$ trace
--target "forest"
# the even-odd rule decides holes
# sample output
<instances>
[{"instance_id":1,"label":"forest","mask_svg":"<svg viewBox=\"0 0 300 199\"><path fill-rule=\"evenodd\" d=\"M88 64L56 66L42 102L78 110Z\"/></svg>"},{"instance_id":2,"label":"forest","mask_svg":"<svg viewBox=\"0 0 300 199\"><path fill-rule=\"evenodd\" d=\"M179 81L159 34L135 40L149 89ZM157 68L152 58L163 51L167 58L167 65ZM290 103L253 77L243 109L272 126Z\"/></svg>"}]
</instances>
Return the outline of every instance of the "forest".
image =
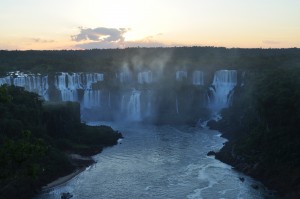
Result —
<instances>
[{"instance_id":1,"label":"forest","mask_svg":"<svg viewBox=\"0 0 300 199\"><path fill-rule=\"evenodd\" d=\"M235 89L232 106L221 111L222 119L217 122L210 122L210 126L221 131L224 137L230 139L216 156L216 158L234 166L234 168L263 181L269 187L273 189L278 190L281 195L287 198L299 198L300 194L300 138L299 134L300 122L300 69L298 68L288 69L274 69L274 70L249 73L246 75L244 85Z\"/></svg>"},{"instance_id":2,"label":"forest","mask_svg":"<svg viewBox=\"0 0 300 199\"><path fill-rule=\"evenodd\" d=\"M126 62L131 70L138 65L146 68L155 67L152 69L157 69L157 67L164 67L165 71L169 72L180 69L191 70L196 68L207 71L221 69L225 67L229 69L274 69L280 67L299 67L300 63L300 49L296 48L284 49L249 49L235 48L211 47L196 47L146 48L105 49L77 50L43 51L36 51L32 50L26 51L0 51L0 71L3 73L11 71L29 71L35 73L45 73L61 71L70 72L110 72L119 71Z\"/></svg>"},{"instance_id":3,"label":"forest","mask_svg":"<svg viewBox=\"0 0 300 199\"><path fill-rule=\"evenodd\" d=\"M114 145L122 135L118 132L106 126L94 127L88 126L80 122L80 111L79 104L73 102L59 103L46 103L40 100L37 94L25 91L24 88L4 85L0 87L0 188L0 198L30 198L39 191L41 187L54 180L75 170L92 163L91 161L83 164L79 164L70 159L70 154L79 154L85 156L89 156L99 153L106 146Z\"/></svg>"}]
</instances>

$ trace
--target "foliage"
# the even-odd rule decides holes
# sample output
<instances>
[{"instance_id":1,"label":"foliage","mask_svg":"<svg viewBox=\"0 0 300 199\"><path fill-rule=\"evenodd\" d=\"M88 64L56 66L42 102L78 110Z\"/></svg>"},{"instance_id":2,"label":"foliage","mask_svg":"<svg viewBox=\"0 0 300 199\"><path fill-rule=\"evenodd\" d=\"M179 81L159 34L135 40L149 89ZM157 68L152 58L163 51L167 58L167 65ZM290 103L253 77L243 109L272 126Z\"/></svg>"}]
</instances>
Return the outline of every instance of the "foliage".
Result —
<instances>
[{"instance_id":1,"label":"foliage","mask_svg":"<svg viewBox=\"0 0 300 199\"><path fill-rule=\"evenodd\" d=\"M30 131L24 131L21 138L16 140L8 139L5 142L0 152L1 170L1 174L0 179L12 178L16 178L18 176L22 176L24 175L33 177L37 177L39 170L38 165L36 165L37 161L46 153L46 148L42 140L38 139L33 139Z\"/></svg>"},{"instance_id":2,"label":"foliage","mask_svg":"<svg viewBox=\"0 0 300 199\"><path fill-rule=\"evenodd\" d=\"M228 155L224 156L232 156L233 149L235 156L228 162L244 169L241 163L248 166L248 173L263 180L268 185L280 190L281 192L299 195L300 181L300 138L299 134L300 122L300 94L299 90L300 86L300 69L296 68L289 68L285 69L277 69L251 74L251 80L242 88L236 88L235 100L232 106L222 112L223 119L219 123L221 130L225 130L225 136L229 137L231 141L220 152Z\"/></svg>"},{"instance_id":3,"label":"foliage","mask_svg":"<svg viewBox=\"0 0 300 199\"><path fill-rule=\"evenodd\" d=\"M27 51L0 51L0 71L16 71L16 70L46 73L58 71L64 71L75 72L81 71L94 72L98 71L105 72L112 72L119 71L126 62L129 70L146 69L154 67L154 70L163 68L166 73L170 73L177 70L193 70L198 69L208 71L213 71L225 68L238 69L272 69L280 67L299 67L300 59L300 49L295 48L285 49L246 49L232 48L232 49L213 47L198 47L193 47L154 48L137 48L115 49L70 50L50 51L35 51L31 50Z\"/></svg>"},{"instance_id":4,"label":"foliage","mask_svg":"<svg viewBox=\"0 0 300 199\"><path fill-rule=\"evenodd\" d=\"M45 184L54 179L71 172L74 168L64 152L75 152L90 155L94 154L102 150L103 146L113 145L121 135L109 127L104 126L100 127L89 127L80 123L80 111L79 104L75 103L49 104L43 105L37 94L26 92L23 88L5 85L0 87L0 186L0 198L16 198L21 195L24 198L30 198L40 186ZM64 143L70 143L69 145L61 144L61 140L65 140Z\"/></svg>"}]
</instances>

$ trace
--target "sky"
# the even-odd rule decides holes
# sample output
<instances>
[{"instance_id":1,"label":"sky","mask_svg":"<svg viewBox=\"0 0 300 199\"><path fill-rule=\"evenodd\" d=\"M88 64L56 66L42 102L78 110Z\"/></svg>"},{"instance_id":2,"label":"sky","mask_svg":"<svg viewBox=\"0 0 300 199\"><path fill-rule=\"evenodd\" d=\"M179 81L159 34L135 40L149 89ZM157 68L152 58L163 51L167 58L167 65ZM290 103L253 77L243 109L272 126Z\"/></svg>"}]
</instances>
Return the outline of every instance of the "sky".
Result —
<instances>
[{"instance_id":1,"label":"sky","mask_svg":"<svg viewBox=\"0 0 300 199\"><path fill-rule=\"evenodd\" d=\"M155 47L160 46L164 47L177 46L207 46L253 48L281 48L300 47L300 0L153 0L149 1L133 0L0 0L0 50L44 50L77 49L143 47Z\"/></svg>"}]
</instances>

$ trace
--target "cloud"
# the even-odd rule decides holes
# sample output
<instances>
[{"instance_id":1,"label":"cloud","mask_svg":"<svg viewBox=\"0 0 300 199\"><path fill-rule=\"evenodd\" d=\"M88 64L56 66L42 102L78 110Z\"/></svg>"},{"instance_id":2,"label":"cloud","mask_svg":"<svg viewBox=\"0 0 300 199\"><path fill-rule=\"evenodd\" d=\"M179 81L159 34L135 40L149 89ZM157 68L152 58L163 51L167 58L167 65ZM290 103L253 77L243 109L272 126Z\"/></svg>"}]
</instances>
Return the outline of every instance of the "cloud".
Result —
<instances>
[{"instance_id":1,"label":"cloud","mask_svg":"<svg viewBox=\"0 0 300 199\"><path fill-rule=\"evenodd\" d=\"M80 33L76 35L71 36L72 40L78 42L86 40L101 42L123 42L125 38L124 38L123 34L127 32L130 29L122 28L117 29L115 28L110 28L100 27L92 29L93 28L84 28L80 27Z\"/></svg>"},{"instance_id":2,"label":"cloud","mask_svg":"<svg viewBox=\"0 0 300 199\"><path fill-rule=\"evenodd\" d=\"M80 27L80 33L76 35L71 36L72 40L79 43L74 46L77 48L83 49L108 48L115 48L138 47L164 47L169 46L163 43L153 40L158 36L162 36L162 32L155 35L148 36L140 40L129 41L125 41L124 34L130 30L129 28L110 28L100 27L92 29L93 28L84 28Z\"/></svg>"}]
</instances>

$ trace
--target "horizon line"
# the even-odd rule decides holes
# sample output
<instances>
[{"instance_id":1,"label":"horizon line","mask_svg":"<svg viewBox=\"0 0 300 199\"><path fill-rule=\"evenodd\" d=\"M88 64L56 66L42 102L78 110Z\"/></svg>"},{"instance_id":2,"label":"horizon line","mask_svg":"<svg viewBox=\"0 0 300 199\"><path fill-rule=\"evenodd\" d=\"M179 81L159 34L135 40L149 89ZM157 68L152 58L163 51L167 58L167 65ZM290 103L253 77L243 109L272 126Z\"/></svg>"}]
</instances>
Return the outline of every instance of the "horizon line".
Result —
<instances>
[{"instance_id":1,"label":"horizon line","mask_svg":"<svg viewBox=\"0 0 300 199\"><path fill-rule=\"evenodd\" d=\"M161 49L180 48L215 48L232 49L236 49L255 50L279 50L296 49L300 49L300 47L281 47L283 48L275 47L267 47L269 48L263 47L234 47L214 46L200 46L194 45L196 46L159 46L155 47L139 46L134 47L116 48L101 48L81 49L38 49L40 50L34 49L16 49L12 50L8 49L0 49L0 51L82 51L101 50L117 50L136 49Z\"/></svg>"}]
</instances>

